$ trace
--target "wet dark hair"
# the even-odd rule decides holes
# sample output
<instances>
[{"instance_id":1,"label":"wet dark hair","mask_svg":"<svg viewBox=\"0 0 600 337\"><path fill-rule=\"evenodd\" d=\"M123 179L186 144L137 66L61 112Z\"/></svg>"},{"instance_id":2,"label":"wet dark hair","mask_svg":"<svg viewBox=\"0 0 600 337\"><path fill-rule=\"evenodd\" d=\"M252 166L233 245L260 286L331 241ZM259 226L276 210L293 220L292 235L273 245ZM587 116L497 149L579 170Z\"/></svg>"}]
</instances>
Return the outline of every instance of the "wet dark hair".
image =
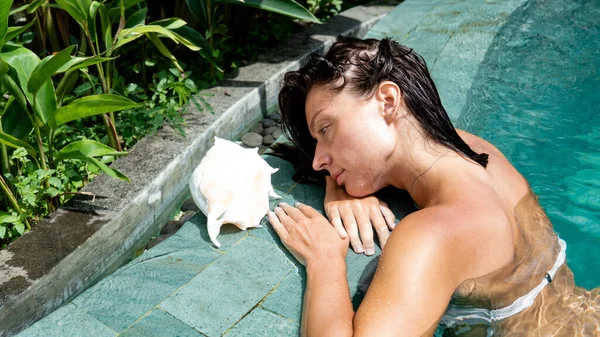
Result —
<instances>
[{"instance_id":1,"label":"wet dark hair","mask_svg":"<svg viewBox=\"0 0 600 337\"><path fill-rule=\"evenodd\" d=\"M401 91L404 102L429 138L473 160L485 168L488 162L488 154L474 152L456 132L442 104L434 82L431 78L424 59L410 48L395 42L387 38L382 40L372 39L361 39L339 36L324 57L314 53L310 55L306 64L298 70L285 73L282 89L279 94L279 105L281 110L283 127L288 137L311 162L314 157L316 142L310 134L306 120L305 111L306 97L311 88L317 85L328 85L329 90L340 91L346 87L359 97L370 97L375 93L380 83L387 80L396 83Z\"/></svg>"}]
</instances>

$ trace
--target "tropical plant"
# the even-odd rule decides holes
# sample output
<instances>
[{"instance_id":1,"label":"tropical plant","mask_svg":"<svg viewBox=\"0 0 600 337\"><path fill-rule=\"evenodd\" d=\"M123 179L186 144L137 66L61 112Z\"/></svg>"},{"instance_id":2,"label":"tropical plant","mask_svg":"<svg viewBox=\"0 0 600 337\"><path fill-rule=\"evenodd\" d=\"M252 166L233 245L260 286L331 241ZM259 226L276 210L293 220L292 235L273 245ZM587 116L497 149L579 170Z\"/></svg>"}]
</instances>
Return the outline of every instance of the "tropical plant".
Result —
<instances>
[{"instance_id":1,"label":"tropical plant","mask_svg":"<svg viewBox=\"0 0 600 337\"><path fill-rule=\"evenodd\" d=\"M141 6L142 0L116 0L104 3L90 0L56 0L57 5L66 11L80 25L82 49L84 53L89 52L92 56L109 58L118 55L118 50L125 45L143 36L147 37L156 47L160 53L169 59L180 72L184 73L177 60L160 39L162 37L167 38L176 43L180 43L193 50L199 50L208 43L198 34L186 25L186 21L176 18L163 19L146 24L147 8ZM116 73L114 58L105 62L95 64L104 94L112 93L114 77ZM119 138L115 125L115 120L113 112L109 111L103 119L111 147L117 150L121 150ZM72 89L77 81L78 72L69 72L65 77L65 89ZM117 29L113 33L113 25L118 25Z\"/></svg>"},{"instance_id":2,"label":"tropical plant","mask_svg":"<svg viewBox=\"0 0 600 337\"><path fill-rule=\"evenodd\" d=\"M321 23L311 12L293 0L185 0L191 12L198 22L204 31L204 35L208 41L208 47L207 51L210 50L210 54L206 52L202 55L210 61L219 56L219 50L215 49L214 38L217 34L223 36L227 34L228 28L224 20L223 14L219 10L219 5L226 4L240 5L252 7L276 13L297 19L317 23Z\"/></svg>"},{"instance_id":3,"label":"tropical plant","mask_svg":"<svg viewBox=\"0 0 600 337\"><path fill-rule=\"evenodd\" d=\"M31 226L28 219L32 217L32 208L39 208L41 203L45 203L44 207L51 211L57 206L57 197L64 184L61 180L67 173L73 161L78 161L105 172L112 177L128 181L127 177L120 172L107 166L106 162L117 156L121 156L126 154L98 142L85 139L74 141L59 149L55 149L54 138L64 124L78 119L139 106L138 104L124 97L112 94L102 94L83 97L63 105L65 82L70 80L69 74L87 71L88 66L99 65L112 59L98 56L84 57L75 57L71 55L75 46L71 46L53 55L48 56L41 60L31 50L8 41L15 36L8 33L22 29L22 27L8 27L8 19L12 0L0 2L0 75L3 91L9 94L0 117L0 189L7 206L0 208L0 240L8 233L6 224L13 224L13 229L20 234ZM63 76L56 89L51 78L56 75Z\"/></svg>"}]
</instances>

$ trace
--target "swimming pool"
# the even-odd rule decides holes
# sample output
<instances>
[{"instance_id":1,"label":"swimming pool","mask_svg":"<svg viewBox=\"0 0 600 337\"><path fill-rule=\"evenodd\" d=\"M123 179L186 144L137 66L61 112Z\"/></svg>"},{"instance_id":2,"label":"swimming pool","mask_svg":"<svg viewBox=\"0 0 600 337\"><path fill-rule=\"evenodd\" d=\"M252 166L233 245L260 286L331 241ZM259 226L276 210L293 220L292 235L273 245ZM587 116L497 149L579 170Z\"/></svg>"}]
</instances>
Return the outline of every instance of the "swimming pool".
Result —
<instances>
[{"instance_id":1,"label":"swimming pool","mask_svg":"<svg viewBox=\"0 0 600 337\"><path fill-rule=\"evenodd\" d=\"M550 0L534 0L526 3L513 12L507 22L498 32L488 50L468 93L466 106L457 125L486 139L500 149L529 182L553 224L556 232L568 243L567 262L574 273L576 283L588 289L600 286L600 187L600 20L600 1Z\"/></svg>"}]
</instances>

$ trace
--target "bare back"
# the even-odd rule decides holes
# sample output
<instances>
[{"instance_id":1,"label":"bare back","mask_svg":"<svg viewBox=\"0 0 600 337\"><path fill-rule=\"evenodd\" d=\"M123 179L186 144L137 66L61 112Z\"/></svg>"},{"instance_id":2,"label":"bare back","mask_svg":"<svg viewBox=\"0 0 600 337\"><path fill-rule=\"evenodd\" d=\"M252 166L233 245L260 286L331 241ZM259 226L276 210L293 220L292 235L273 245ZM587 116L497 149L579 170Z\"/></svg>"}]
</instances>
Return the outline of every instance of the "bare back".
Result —
<instances>
[{"instance_id":1,"label":"bare back","mask_svg":"<svg viewBox=\"0 0 600 337\"><path fill-rule=\"evenodd\" d=\"M507 226L512 231L512 251L512 255L508 262L483 275L467 279L460 284L452 296L452 303L466 307L483 308L492 310L506 307L538 285L553 266L560 250L557 237L549 220L526 181L502 154L499 150L485 140L463 131L457 130L465 142L477 153L485 152L489 154L489 162L486 170L489 175L489 183L491 187L502 200L495 203L501 208L505 204L504 212L508 213L507 223L498 226ZM600 288L591 292L575 287L572 273L565 263L558 271L553 282L547 285L536 298L532 306L520 313L494 324L494 330L502 336L600 336ZM474 245L483 251L489 248L497 255L507 255L506 250L499 251L491 242L481 242ZM485 336L486 329L473 329L470 334L460 336ZM499 263L490 258L492 265Z\"/></svg>"}]
</instances>

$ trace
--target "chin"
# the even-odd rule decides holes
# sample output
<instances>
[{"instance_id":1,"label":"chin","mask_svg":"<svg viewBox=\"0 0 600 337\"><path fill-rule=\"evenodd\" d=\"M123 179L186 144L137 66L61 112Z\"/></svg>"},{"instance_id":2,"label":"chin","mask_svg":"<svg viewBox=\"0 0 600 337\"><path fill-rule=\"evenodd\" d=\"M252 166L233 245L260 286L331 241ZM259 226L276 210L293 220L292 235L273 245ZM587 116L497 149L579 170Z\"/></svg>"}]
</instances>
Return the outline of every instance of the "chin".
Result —
<instances>
[{"instance_id":1,"label":"chin","mask_svg":"<svg viewBox=\"0 0 600 337\"><path fill-rule=\"evenodd\" d=\"M344 186L347 194L353 197L358 198L366 197L367 196L375 193L378 190L371 188L365 188L365 186L356 186L352 184L349 184Z\"/></svg>"}]
</instances>

